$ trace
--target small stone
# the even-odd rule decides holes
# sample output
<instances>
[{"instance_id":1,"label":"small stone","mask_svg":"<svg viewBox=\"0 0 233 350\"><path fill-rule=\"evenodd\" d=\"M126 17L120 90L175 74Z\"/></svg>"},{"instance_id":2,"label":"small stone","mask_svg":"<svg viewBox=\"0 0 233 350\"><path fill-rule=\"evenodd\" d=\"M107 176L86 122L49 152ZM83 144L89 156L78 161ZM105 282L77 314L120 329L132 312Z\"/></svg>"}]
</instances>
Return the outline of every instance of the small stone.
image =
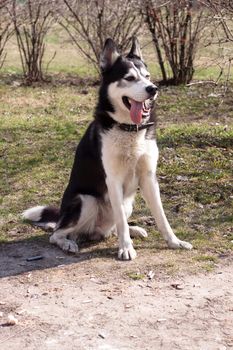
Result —
<instances>
[{"instance_id":1,"label":"small stone","mask_svg":"<svg viewBox=\"0 0 233 350\"><path fill-rule=\"evenodd\" d=\"M183 176L179 175L176 177L177 181L188 181L188 177L187 176Z\"/></svg>"},{"instance_id":2,"label":"small stone","mask_svg":"<svg viewBox=\"0 0 233 350\"><path fill-rule=\"evenodd\" d=\"M194 282L193 287L200 287L202 285L199 283L195 283Z\"/></svg>"},{"instance_id":3,"label":"small stone","mask_svg":"<svg viewBox=\"0 0 233 350\"><path fill-rule=\"evenodd\" d=\"M13 81L11 85L14 87L18 87L22 84L18 81Z\"/></svg>"},{"instance_id":4,"label":"small stone","mask_svg":"<svg viewBox=\"0 0 233 350\"><path fill-rule=\"evenodd\" d=\"M26 311L26 309L21 309L17 311L16 312L17 315L21 315L25 313Z\"/></svg>"},{"instance_id":5,"label":"small stone","mask_svg":"<svg viewBox=\"0 0 233 350\"><path fill-rule=\"evenodd\" d=\"M147 277L151 280L154 278L155 274L152 270L148 272Z\"/></svg>"},{"instance_id":6,"label":"small stone","mask_svg":"<svg viewBox=\"0 0 233 350\"><path fill-rule=\"evenodd\" d=\"M6 326L7 325L12 326L18 324L18 319L17 319L13 316L15 315L9 314L7 318Z\"/></svg>"},{"instance_id":7,"label":"small stone","mask_svg":"<svg viewBox=\"0 0 233 350\"><path fill-rule=\"evenodd\" d=\"M184 289L184 285L183 285L179 283L174 283L170 285L172 286L172 287L178 290L180 290Z\"/></svg>"}]
</instances>

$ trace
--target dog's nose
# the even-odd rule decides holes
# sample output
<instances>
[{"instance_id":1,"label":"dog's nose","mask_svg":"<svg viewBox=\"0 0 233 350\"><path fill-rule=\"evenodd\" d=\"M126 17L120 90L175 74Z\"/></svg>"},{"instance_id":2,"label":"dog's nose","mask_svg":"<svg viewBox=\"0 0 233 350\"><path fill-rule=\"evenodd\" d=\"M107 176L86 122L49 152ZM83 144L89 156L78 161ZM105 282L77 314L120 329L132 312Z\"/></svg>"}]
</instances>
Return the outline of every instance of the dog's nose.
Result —
<instances>
[{"instance_id":1,"label":"dog's nose","mask_svg":"<svg viewBox=\"0 0 233 350\"><path fill-rule=\"evenodd\" d=\"M154 96L156 93L158 89L157 86L153 85L150 85L146 87L146 91L152 96Z\"/></svg>"}]
</instances>

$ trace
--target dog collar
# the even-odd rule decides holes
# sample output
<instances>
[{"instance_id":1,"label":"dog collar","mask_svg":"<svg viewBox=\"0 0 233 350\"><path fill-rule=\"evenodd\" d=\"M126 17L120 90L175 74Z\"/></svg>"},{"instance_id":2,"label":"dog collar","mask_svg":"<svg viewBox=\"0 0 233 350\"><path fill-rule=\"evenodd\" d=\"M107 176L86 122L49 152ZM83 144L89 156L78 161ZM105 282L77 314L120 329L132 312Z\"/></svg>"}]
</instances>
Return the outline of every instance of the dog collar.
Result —
<instances>
[{"instance_id":1,"label":"dog collar","mask_svg":"<svg viewBox=\"0 0 233 350\"><path fill-rule=\"evenodd\" d=\"M121 123L123 124L118 124L119 128L124 131L131 132L137 132L141 130L146 129L154 125L154 122L151 122L143 124L136 125L138 124L127 124Z\"/></svg>"}]
</instances>

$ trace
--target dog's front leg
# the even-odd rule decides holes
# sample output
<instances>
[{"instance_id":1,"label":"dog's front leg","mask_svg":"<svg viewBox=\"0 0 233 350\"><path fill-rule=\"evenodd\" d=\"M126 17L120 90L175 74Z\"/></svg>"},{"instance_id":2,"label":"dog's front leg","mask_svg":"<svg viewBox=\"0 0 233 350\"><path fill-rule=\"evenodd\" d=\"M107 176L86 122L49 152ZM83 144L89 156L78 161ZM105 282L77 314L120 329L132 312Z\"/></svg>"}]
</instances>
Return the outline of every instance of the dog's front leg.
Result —
<instances>
[{"instance_id":1,"label":"dog's front leg","mask_svg":"<svg viewBox=\"0 0 233 350\"><path fill-rule=\"evenodd\" d=\"M136 258L136 252L133 247L132 242L130 237L129 228L125 211L123 200L123 190L121 182L115 178L111 178L107 177L106 181L108 189L109 196L113 212L119 241L119 245L118 258L124 260L131 260Z\"/></svg>"},{"instance_id":2,"label":"dog's front leg","mask_svg":"<svg viewBox=\"0 0 233 350\"><path fill-rule=\"evenodd\" d=\"M154 217L157 224L159 230L163 236L169 247L175 249L177 248L192 249L192 245L189 243L181 240L177 238L172 229L168 221L164 212L161 200L160 193L159 185L154 173L154 172L150 171L146 171L143 175L140 180L140 187L142 191L142 194L150 209Z\"/></svg>"}]
</instances>

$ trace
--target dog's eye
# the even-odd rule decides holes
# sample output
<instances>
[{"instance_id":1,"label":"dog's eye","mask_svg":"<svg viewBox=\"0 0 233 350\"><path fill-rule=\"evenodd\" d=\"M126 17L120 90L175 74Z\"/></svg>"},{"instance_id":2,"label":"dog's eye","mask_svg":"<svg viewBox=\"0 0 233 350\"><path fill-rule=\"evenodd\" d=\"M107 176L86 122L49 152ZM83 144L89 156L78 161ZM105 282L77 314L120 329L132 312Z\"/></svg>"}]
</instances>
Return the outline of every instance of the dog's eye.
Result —
<instances>
[{"instance_id":1,"label":"dog's eye","mask_svg":"<svg viewBox=\"0 0 233 350\"><path fill-rule=\"evenodd\" d=\"M133 76L129 76L125 78L124 79L128 81L133 81L137 79Z\"/></svg>"},{"instance_id":2,"label":"dog's eye","mask_svg":"<svg viewBox=\"0 0 233 350\"><path fill-rule=\"evenodd\" d=\"M150 77L150 74L148 74L144 77L147 78L149 81Z\"/></svg>"}]
</instances>

